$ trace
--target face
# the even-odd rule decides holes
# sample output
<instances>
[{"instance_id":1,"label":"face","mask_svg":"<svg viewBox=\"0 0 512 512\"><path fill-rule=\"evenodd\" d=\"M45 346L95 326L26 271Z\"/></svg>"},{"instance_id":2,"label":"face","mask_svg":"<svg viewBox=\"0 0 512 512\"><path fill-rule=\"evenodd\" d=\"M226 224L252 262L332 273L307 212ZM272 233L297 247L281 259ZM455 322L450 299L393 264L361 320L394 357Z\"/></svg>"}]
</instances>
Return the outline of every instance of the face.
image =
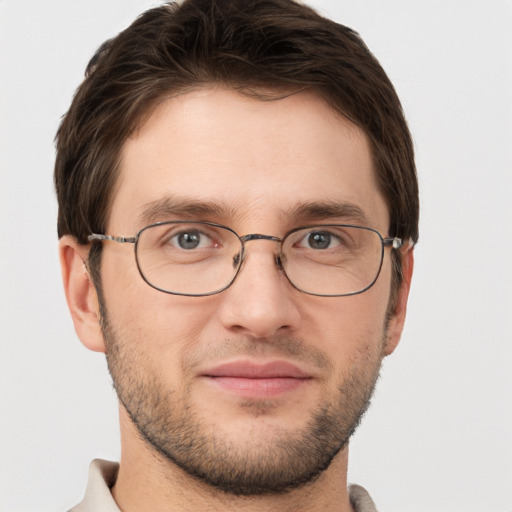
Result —
<instances>
[{"instance_id":1,"label":"face","mask_svg":"<svg viewBox=\"0 0 512 512\"><path fill-rule=\"evenodd\" d=\"M190 297L165 294L147 285L138 273L131 245L104 242L101 268L103 329L109 366L121 403L147 444L166 460L207 483L237 495L281 492L310 481L327 468L346 443L369 402L383 356L397 342L386 337L386 314L390 292L391 268L389 249L385 253L382 271L374 286L362 294L345 297L321 297L304 294L293 288L275 262L276 242L265 240L248 242L245 261L234 284L220 294L204 297ZM387 236L388 210L377 187L368 142L360 129L335 113L315 95L301 93L273 101L251 99L225 89L202 89L169 99L159 105L148 120L125 144L107 234L131 236L149 223L170 220L209 221L227 225L239 234L258 233L280 237L295 227L317 223L364 224Z\"/></svg>"}]
</instances>

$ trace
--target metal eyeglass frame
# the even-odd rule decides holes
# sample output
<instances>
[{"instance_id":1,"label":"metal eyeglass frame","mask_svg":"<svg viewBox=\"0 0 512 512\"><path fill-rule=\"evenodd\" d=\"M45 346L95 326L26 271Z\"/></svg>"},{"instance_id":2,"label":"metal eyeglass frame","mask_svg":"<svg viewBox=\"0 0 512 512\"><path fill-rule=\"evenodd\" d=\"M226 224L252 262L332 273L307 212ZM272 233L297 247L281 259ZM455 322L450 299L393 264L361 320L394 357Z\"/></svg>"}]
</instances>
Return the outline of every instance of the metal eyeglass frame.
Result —
<instances>
[{"instance_id":1,"label":"metal eyeglass frame","mask_svg":"<svg viewBox=\"0 0 512 512\"><path fill-rule=\"evenodd\" d=\"M280 250L276 257L276 263L289 282L296 290L309 295L325 297L340 297L361 294L373 286L379 277L382 268L385 247L390 247L395 250L399 249L404 246L403 240L397 237L385 238L375 229L363 226L347 224L324 224L300 226L289 231L281 238L275 236L256 233L241 236L229 227L221 224L205 221L176 220L153 223L142 228L133 236L129 237L98 234L94 233L88 236L88 241L111 241L119 243L130 243L134 244L135 259L139 273L144 281L153 288L165 293L175 295L197 297L214 295L220 293L230 287L236 279L242 267L245 257L245 243L254 240L265 240L280 243ZM137 251L137 247L140 236L144 231L153 227L170 224L200 224L224 229L229 231L237 237L242 245L236 263L238 267L230 282L225 286L215 291L199 294L193 294L178 292L174 292L158 287L147 280L140 266ZM325 294L313 293L303 290L294 284L288 276L282 262L282 244L292 234L305 228L344 227L368 230L378 235L381 241L381 254L379 268L372 282L361 290L342 294Z\"/></svg>"}]
</instances>

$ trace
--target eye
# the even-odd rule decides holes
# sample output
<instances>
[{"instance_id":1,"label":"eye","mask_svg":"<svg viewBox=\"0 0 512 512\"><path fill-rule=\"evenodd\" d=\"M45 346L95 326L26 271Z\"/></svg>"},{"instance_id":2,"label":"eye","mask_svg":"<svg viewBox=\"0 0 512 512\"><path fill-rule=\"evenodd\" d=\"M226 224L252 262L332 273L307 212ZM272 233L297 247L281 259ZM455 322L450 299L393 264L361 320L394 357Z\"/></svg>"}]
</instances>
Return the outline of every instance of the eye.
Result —
<instances>
[{"instance_id":1,"label":"eye","mask_svg":"<svg viewBox=\"0 0 512 512\"><path fill-rule=\"evenodd\" d=\"M187 230L184 230L174 235L169 239L168 243L174 247L185 250L191 250L203 248L207 247L211 247L213 243L210 237L196 229L191 229Z\"/></svg>"},{"instance_id":2,"label":"eye","mask_svg":"<svg viewBox=\"0 0 512 512\"><path fill-rule=\"evenodd\" d=\"M321 250L330 249L337 247L339 247L341 242L338 236L328 231L310 231L296 244L300 247L317 250Z\"/></svg>"}]
</instances>

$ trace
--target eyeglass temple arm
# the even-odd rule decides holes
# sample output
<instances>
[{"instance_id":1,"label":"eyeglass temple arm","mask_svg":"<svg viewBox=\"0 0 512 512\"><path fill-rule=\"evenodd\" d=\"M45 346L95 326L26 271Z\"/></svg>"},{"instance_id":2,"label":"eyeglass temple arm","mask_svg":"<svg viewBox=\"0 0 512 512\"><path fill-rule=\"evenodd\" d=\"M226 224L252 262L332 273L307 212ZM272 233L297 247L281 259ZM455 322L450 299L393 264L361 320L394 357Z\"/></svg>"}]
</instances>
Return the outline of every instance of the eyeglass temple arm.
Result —
<instances>
[{"instance_id":1,"label":"eyeglass temple arm","mask_svg":"<svg viewBox=\"0 0 512 512\"><path fill-rule=\"evenodd\" d=\"M384 246L390 246L394 249L398 249L402 247L404 244L403 239L396 237L392 238L384 238L383 241Z\"/></svg>"},{"instance_id":2,"label":"eyeglass temple arm","mask_svg":"<svg viewBox=\"0 0 512 512\"><path fill-rule=\"evenodd\" d=\"M392 238L384 238L383 241L384 246L390 246L394 249L399 249L403 247L407 247L409 249L413 248L415 244L413 240L409 239L405 241L403 239L396 237Z\"/></svg>"},{"instance_id":3,"label":"eyeglass temple arm","mask_svg":"<svg viewBox=\"0 0 512 512\"><path fill-rule=\"evenodd\" d=\"M120 243L135 243L136 239L135 237L126 237L116 236L97 234L92 234L88 236L88 241L92 241L96 240L103 241L112 241Z\"/></svg>"}]
</instances>

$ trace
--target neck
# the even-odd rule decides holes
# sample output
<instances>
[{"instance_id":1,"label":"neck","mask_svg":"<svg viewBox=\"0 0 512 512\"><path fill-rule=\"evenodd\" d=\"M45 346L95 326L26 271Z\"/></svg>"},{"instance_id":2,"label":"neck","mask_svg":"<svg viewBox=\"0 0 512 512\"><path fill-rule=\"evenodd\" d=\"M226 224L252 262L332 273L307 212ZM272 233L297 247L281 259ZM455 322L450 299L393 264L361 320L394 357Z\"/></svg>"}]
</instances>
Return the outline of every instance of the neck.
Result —
<instances>
[{"instance_id":1,"label":"neck","mask_svg":"<svg viewBox=\"0 0 512 512\"><path fill-rule=\"evenodd\" d=\"M339 452L329 467L315 481L300 488L281 494L257 496L238 496L229 494L208 485L189 475L150 447L147 442L141 439L136 429L121 406L120 410L121 424L121 462L117 480L112 490L113 496L120 509L124 512L162 512L170 510L177 512L193 510L197 512L221 510L227 512L243 510L250 512L306 512L322 511L327 512L352 512L347 490L347 477L348 447Z\"/></svg>"}]
</instances>

